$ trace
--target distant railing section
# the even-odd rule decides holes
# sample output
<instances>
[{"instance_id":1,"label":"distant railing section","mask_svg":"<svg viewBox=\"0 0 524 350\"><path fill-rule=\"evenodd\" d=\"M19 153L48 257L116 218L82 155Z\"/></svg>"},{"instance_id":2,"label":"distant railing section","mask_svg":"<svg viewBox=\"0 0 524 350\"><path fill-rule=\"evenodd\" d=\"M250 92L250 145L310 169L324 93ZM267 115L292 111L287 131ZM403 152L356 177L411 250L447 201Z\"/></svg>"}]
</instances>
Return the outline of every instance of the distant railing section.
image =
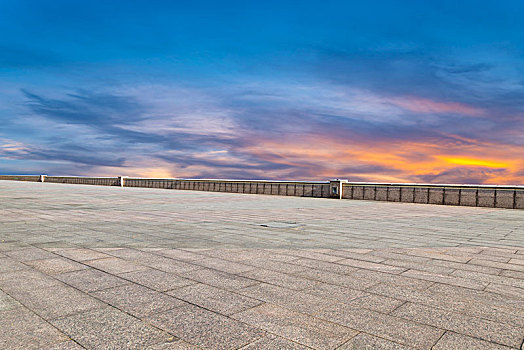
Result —
<instances>
[{"instance_id":1,"label":"distant railing section","mask_svg":"<svg viewBox=\"0 0 524 350\"><path fill-rule=\"evenodd\" d=\"M333 180L325 182L250 180L192 179L141 178L127 177L90 177L31 175L0 175L0 180L26 181L110 186L154 188L185 190L238 193L325 198L332 198L432 204L461 206L524 209L524 186L469 185L441 184L391 183L376 183L348 182L344 180Z\"/></svg>"}]
</instances>

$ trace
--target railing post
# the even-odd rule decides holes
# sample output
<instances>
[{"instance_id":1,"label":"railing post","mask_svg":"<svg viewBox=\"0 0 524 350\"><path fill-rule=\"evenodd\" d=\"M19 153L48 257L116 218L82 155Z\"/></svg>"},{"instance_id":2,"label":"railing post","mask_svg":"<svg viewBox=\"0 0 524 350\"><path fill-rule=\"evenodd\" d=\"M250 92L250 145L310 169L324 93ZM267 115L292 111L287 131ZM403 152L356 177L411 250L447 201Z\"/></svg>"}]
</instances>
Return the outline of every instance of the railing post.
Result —
<instances>
[{"instance_id":1,"label":"railing post","mask_svg":"<svg viewBox=\"0 0 524 350\"><path fill-rule=\"evenodd\" d=\"M331 198L335 198L342 199L343 193L343 185L344 183L348 183L348 180L334 179L329 181L330 185L330 196Z\"/></svg>"},{"instance_id":2,"label":"railing post","mask_svg":"<svg viewBox=\"0 0 524 350\"><path fill-rule=\"evenodd\" d=\"M126 176L119 176L118 179L118 184L120 187L124 187L125 185L125 179L128 177Z\"/></svg>"}]
</instances>

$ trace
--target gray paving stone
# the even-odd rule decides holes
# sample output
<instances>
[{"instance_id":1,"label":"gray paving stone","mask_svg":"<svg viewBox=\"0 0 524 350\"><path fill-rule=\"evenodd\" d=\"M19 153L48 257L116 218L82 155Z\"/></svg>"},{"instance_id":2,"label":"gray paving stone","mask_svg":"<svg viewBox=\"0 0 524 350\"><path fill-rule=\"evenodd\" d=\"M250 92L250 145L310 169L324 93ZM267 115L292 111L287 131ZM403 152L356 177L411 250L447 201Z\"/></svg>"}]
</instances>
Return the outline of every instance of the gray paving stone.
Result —
<instances>
[{"instance_id":1,"label":"gray paving stone","mask_svg":"<svg viewBox=\"0 0 524 350\"><path fill-rule=\"evenodd\" d=\"M72 341L67 341L56 344L53 345L48 347L42 348L42 350L77 350L86 349L77 343L71 340Z\"/></svg>"},{"instance_id":2,"label":"gray paving stone","mask_svg":"<svg viewBox=\"0 0 524 350\"><path fill-rule=\"evenodd\" d=\"M177 260L188 261L193 261L201 259L205 257L205 256L180 249L162 249L160 250L155 252L155 254L161 255L165 257L172 258Z\"/></svg>"},{"instance_id":3,"label":"gray paving stone","mask_svg":"<svg viewBox=\"0 0 524 350\"><path fill-rule=\"evenodd\" d=\"M340 345L350 338L358 333L354 330L318 319L269 304L265 304L234 315L232 317L241 321L263 329L301 344L309 346L318 349L331 349Z\"/></svg>"},{"instance_id":4,"label":"gray paving stone","mask_svg":"<svg viewBox=\"0 0 524 350\"><path fill-rule=\"evenodd\" d=\"M392 315L443 329L450 330L460 334L466 335L492 342L505 345L516 348L520 346L524 335L523 329L509 326L509 325L472 317L461 314L411 303L407 303L393 312Z\"/></svg>"},{"instance_id":5,"label":"gray paving stone","mask_svg":"<svg viewBox=\"0 0 524 350\"><path fill-rule=\"evenodd\" d=\"M249 278L256 281L263 282L270 284L274 284L283 287L296 290L302 290L307 288L312 283L306 279L290 275L268 270L262 269L255 269L238 275Z\"/></svg>"},{"instance_id":6,"label":"gray paving stone","mask_svg":"<svg viewBox=\"0 0 524 350\"><path fill-rule=\"evenodd\" d=\"M249 265L237 263L229 261L216 258L205 258L192 262L196 265L209 268L214 269L228 273L236 274L249 271L254 269L254 267Z\"/></svg>"},{"instance_id":7,"label":"gray paving stone","mask_svg":"<svg viewBox=\"0 0 524 350\"><path fill-rule=\"evenodd\" d=\"M524 279L524 272L521 272L509 270L503 270L500 272L500 276L503 276L512 278L522 280Z\"/></svg>"},{"instance_id":8,"label":"gray paving stone","mask_svg":"<svg viewBox=\"0 0 524 350\"><path fill-rule=\"evenodd\" d=\"M56 255L40 248L30 247L31 248L26 248L8 251L4 254L18 261L22 261L22 262L34 260L38 260L52 258L56 258Z\"/></svg>"},{"instance_id":9,"label":"gray paving stone","mask_svg":"<svg viewBox=\"0 0 524 350\"><path fill-rule=\"evenodd\" d=\"M345 249L343 250L332 250L327 253L327 254L344 258L351 258L351 259L367 261L369 262L380 263L386 259L380 257L375 255L370 254L366 254L373 251L371 250L365 250L364 249L365 253L358 252L353 249Z\"/></svg>"},{"instance_id":10,"label":"gray paving stone","mask_svg":"<svg viewBox=\"0 0 524 350\"><path fill-rule=\"evenodd\" d=\"M66 286L56 286L42 289L19 290L15 293L11 294L15 299L19 301L34 312L46 320L58 318L104 306L101 302L73 288Z\"/></svg>"},{"instance_id":11,"label":"gray paving stone","mask_svg":"<svg viewBox=\"0 0 524 350\"><path fill-rule=\"evenodd\" d=\"M149 269L147 270L130 272L118 275L121 277L156 290L159 291L165 291L194 284L196 282L185 278L181 277L165 272L157 270Z\"/></svg>"},{"instance_id":12,"label":"gray paving stone","mask_svg":"<svg viewBox=\"0 0 524 350\"><path fill-rule=\"evenodd\" d=\"M487 282L483 282L459 277L450 276L427 272L426 271L408 270L402 274L402 276L436 282L444 284L448 284L467 288L479 290L483 290L488 284Z\"/></svg>"},{"instance_id":13,"label":"gray paving stone","mask_svg":"<svg viewBox=\"0 0 524 350\"><path fill-rule=\"evenodd\" d=\"M519 304L524 305L524 289L519 287L510 286L507 284L490 283L486 288L485 291L491 292L518 299L523 301Z\"/></svg>"},{"instance_id":14,"label":"gray paving stone","mask_svg":"<svg viewBox=\"0 0 524 350\"><path fill-rule=\"evenodd\" d=\"M163 257L160 259L155 260L157 261L152 261L145 264L146 266L169 273L180 274L195 270L201 269L201 266L185 262Z\"/></svg>"},{"instance_id":15,"label":"gray paving stone","mask_svg":"<svg viewBox=\"0 0 524 350\"><path fill-rule=\"evenodd\" d=\"M361 309L356 309L348 305L340 304L325 309L318 314L319 317L343 325L347 327L409 346L417 348L429 348L434 345L444 332L443 330L433 327L424 325L373 311Z\"/></svg>"},{"instance_id":16,"label":"gray paving stone","mask_svg":"<svg viewBox=\"0 0 524 350\"><path fill-rule=\"evenodd\" d=\"M231 290L235 290L259 283L257 281L239 276L205 268L203 269L187 272L180 275L186 278L196 281L214 286L222 289Z\"/></svg>"},{"instance_id":17,"label":"gray paving stone","mask_svg":"<svg viewBox=\"0 0 524 350\"><path fill-rule=\"evenodd\" d=\"M147 267L128 261L118 258L103 258L105 259L100 259L85 261L84 263L90 266L95 268L106 272L112 274L120 274L128 272L139 271L147 270Z\"/></svg>"},{"instance_id":18,"label":"gray paving stone","mask_svg":"<svg viewBox=\"0 0 524 350\"><path fill-rule=\"evenodd\" d=\"M100 259L112 257L111 256L94 250L82 248L68 248L66 249L61 249L53 251L54 253L68 258L77 261L82 261Z\"/></svg>"},{"instance_id":19,"label":"gray paving stone","mask_svg":"<svg viewBox=\"0 0 524 350\"><path fill-rule=\"evenodd\" d=\"M341 274L350 274L358 270L358 268L353 267L337 263L333 263L305 258L302 258L292 261L292 264L315 269Z\"/></svg>"},{"instance_id":20,"label":"gray paving stone","mask_svg":"<svg viewBox=\"0 0 524 350\"><path fill-rule=\"evenodd\" d=\"M432 349L437 350L460 350L464 349L473 350L508 350L512 348L501 345L484 341L477 338L474 338L459 334L451 332L446 332L443 336Z\"/></svg>"},{"instance_id":21,"label":"gray paving stone","mask_svg":"<svg viewBox=\"0 0 524 350\"><path fill-rule=\"evenodd\" d=\"M524 311L524 302L523 298L506 295L502 295L498 293L494 293L487 290L480 291L449 285L436 283L428 289L428 292L433 292L443 294L453 295L456 300L466 300L479 303L488 304L493 307L504 307L512 309L516 312Z\"/></svg>"},{"instance_id":22,"label":"gray paving stone","mask_svg":"<svg viewBox=\"0 0 524 350\"><path fill-rule=\"evenodd\" d=\"M25 270L21 271L0 274L0 288L10 293L14 293L26 290L46 288L56 286L61 286L64 284L55 279L40 272L33 270Z\"/></svg>"},{"instance_id":23,"label":"gray paving stone","mask_svg":"<svg viewBox=\"0 0 524 350\"><path fill-rule=\"evenodd\" d=\"M88 267L70 260L62 258L50 258L52 259L36 260L27 261L24 263L46 274L51 275L61 274L62 273L87 269Z\"/></svg>"},{"instance_id":24,"label":"gray paving stone","mask_svg":"<svg viewBox=\"0 0 524 350\"><path fill-rule=\"evenodd\" d=\"M334 273L328 271L324 271L311 269L308 269L303 271L294 273L294 275L315 281L322 282L329 284L341 286L356 289L363 290L368 288L378 283L378 281L362 277L362 275L358 276L346 275L342 275Z\"/></svg>"},{"instance_id":25,"label":"gray paving stone","mask_svg":"<svg viewBox=\"0 0 524 350\"><path fill-rule=\"evenodd\" d=\"M351 266L359 268L364 269L382 272L394 274L399 274L407 270L406 268L382 264L379 264L360 260L352 259L345 259L337 262L337 263Z\"/></svg>"},{"instance_id":26,"label":"gray paving stone","mask_svg":"<svg viewBox=\"0 0 524 350\"><path fill-rule=\"evenodd\" d=\"M0 273L3 273L17 271L27 269L29 268L25 265L11 258L5 257L4 258L0 258Z\"/></svg>"},{"instance_id":27,"label":"gray paving stone","mask_svg":"<svg viewBox=\"0 0 524 350\"><path fill-rule=\"evenodd\" d=\"M500 276L469 271L460 270L456 270L450 274L453 276L475 280L488 283L493 283L506 285L520 288L524 288L524 280L510 277Z\"/></svg>"},{"instance_id":28,"label":"gray paving stone","mask_svg":"<svg viewBox=\"0 0 524 350\"><path fill-rule=\"evenodd\" d=\"M69 317L53 320L52 324L84 347L94 349L100 348L127 349L142 349L173 337L172 335L161 331L125 313L110 307L73 315Z\"/></svg>"},{"instance_id":29,"label":"gray paving stone","mask_svg":"<svg viewBox=\"0 0 524 350\"><path fill-rule=\"evenodd\" d=\"M261 301L251 298L244 295L242 295L200 283L198 283L186 287L175 289L166 293L177 298L202 307L215 312L225 315L230 315L256 306L262 303Z\"/></svg>"},{"instance_id":30,"label":"gray paving stone","mask_svg":"<svg viewBox=\"0 0 524 350\"><path fill-rule=\"evenodd\" d=\"M26 308L17 308L15 309L0 311L0 349L18 349L22 350L29 349L40 349L61 342L67 341L68 337L49 324Z\"/></svg>"},{"instance_id":31,"label":"gray paving stone","mask_svg":"<svg viewBox=\"0 0 524 350\"><path fill-rule=\"evenodd\" d=\"M242 289L237 292L243 295L269 303L281 306L290 310L306 313L315 313L330 305L337 303L337 300L330 297L321 297L277 286L264 283L260 283L260 284Z\"/></svg>"},{"instance_id":32,"label":"gray paving stone","mask_svg":"<svg viewBox=\"0 0 524 350\"><path fill-rule=\"evenodd\" d=\"M389 284L398 285L408 289L420 290L424 290L433 285L432 281L425 280L409 277L403 274L401 275L392 274L373 271L363 269L353 273L350 277L357 279L365 280L374 285L381 283L385 283Z\"/></svg>"},{"instance_id":33,"label":"gray paving stone","mask_svg":"<svg viewBox=\"0 0 524 350\"><path fill-rule=\"evenodd\" d=\"M362 308L376 311L384 313L388 313L394 310L398 307L404 303L404 301L394 299L389 297L381 296L373 294L367 294L362 296L348 302L348 305L352 306L356 308Z\"/></svg>"},{"instance_id":34,"label":"gray paving stone","mask_svg":"<svg viewBox=\"0 0 524 350\"><path fill-rule=\"evenodd\" d=\"M198 347L181 340L175 340L173 341L165 342L157 344L150 346L147 347L148 350L197 350L202 349Z\"/></svg>"},{"instance_id":35,"label":"gray paving stone","mask_svg":"<svg viewBox=\"0 0 524 350\"><path fill-rule=\"evenodd\" d=\"M385 350L409 350L413 348L402 345L382 338L377 337L364 333L360 333L352 338L337 349L338 350L374 350L378 349Z\"/></svg>"},{"instance_id":36,"label":"gray paving stone","mask_svg":"<svg viewBox=\"0 0 524 350\"><path fill-rule=\"evenodd\" d=\"M134 284L121 286L90 293L95 297L117 308L127 312L137 317L142 318L158 312L163 312L170 309L184 305L186 304L179 299L154 291L142 286Z\"/></svg>"},{"instance_id":37,"label":"gray paving stone","mask_svg":"<svg viewBox=\"0 0 524 350\"><path fill-rule=\"evenodd\" d=\"M118 277L98 270L90 269L77 271L56 275L55 278L71 286L86 292L90 292L114 287L130 283L126 280Z\"/></svg>"},{"instance_id":38,"label":"gray paving stone","mask_svg":"<svg viewBox=\"0 0 524 350\"><path fill-rule=\"evenodd\" d=\"M267 258L255 258L253 259L242 260L243 264L244 264L278 272L290 274L297 273L307 270L308 268L290 263L278 261L270 260Z\"/></svg>"},{"instance_id":39,"label":"gray paving stone","mask_svg":"<svg viewBox=\"0 0 524 350\"><path fill-rule=\"evenodd\" d=\"M453 273L455 269L447 267L435 265L436 264L426 263L414 262L410 261L389 259L383 262L383 264L387 265L400 267L408 269L413 269L437 274L446 275Z\"/></svg>"},{"instance_id":40,"label":"gray paving stone","mask_svg":"<svg viewBox=\"0 0 524 350\"><path fill-rule=\"evenodd\" d=\"M250 344L240 349L245 350L264 350L268 349L291 350L306 350L310 348L291 341L271 334L269 334Z\"/></svg>"},{"instance_id":41,"label":"gray paving stone","mask_svg":"<svg viewBox=\"0 0 524 350\"><path fill-rule=\"evenodd\" d=\"M441 285L446 288L431 288L425 291L410 290L398 286L384 285L378 285L368 290L373 293L421 304L446 310L465 314L474 317L483 318L502 323L506 323L511 325L524 326L524 314L514 307L510 300L492 300L486 295L487 293L450 286ZM466 293L470 291L475 294Z\"/></svg>"},{"instance_id":42,"label":"gray paving stone","mask_svg":"<svg viewBox=\"0 0 524 350\"><path fill-rule=\"evenodd\" d=\"M283 254L287 254L293 256L307 258L315 260L323 261L328 262L334 262L343 260L343 258L322 253L322 252L315 249L304 249L300 250L288 249L279 251ZM329 249L324 250L327 252L332 251Z\"/></svg>"},{"instance_id":43,"label":"gray paving stone","mask_svg":"<svg viewBox=\"0 0 524 350\"><path fill-rule=\"evenodd\" d=\"M235 349L253 342L263 336L264 332L240 322L198 307L193 305L186 305L158 314L151 316L148 321L157 326L192 344L208 349Z\"/></svg>"},{"instance_id":44,"label":"gray paving stone","mask_svg":"<svg viewBox=\"0 0 524 350\"><path fill-rule=\"evenodd\" d=\"M304 291L310 294L329 299L333 299L345 303L349 303L358 298L368 295L366 292L346 287L319 282L315 282L317 283L312 283L311 287Z\"/></svg>"},{"instance_id":45,"label":"gray paving stone","mask_svg":"<svg viewBox=\"0 0 524 350\"><path fill-rule=\"evenodd\" d=\"M468 264L484 266L497 268L505 270L511 270L520 272L524 272L524 266L522 265L512 264L483 259L476 258L469 261L468 260Z\"/></svg>"},{"instance_id":46,"label":"gray paving stone","mask_svg":"<svg viewBox=\"0 0 524 350\"><path fill-rule=\"evenodd\" d=\"M14 299L7 294L0 290L0 311L5 311L21 307L22 305Z\"/></svg>"}]
</instances>

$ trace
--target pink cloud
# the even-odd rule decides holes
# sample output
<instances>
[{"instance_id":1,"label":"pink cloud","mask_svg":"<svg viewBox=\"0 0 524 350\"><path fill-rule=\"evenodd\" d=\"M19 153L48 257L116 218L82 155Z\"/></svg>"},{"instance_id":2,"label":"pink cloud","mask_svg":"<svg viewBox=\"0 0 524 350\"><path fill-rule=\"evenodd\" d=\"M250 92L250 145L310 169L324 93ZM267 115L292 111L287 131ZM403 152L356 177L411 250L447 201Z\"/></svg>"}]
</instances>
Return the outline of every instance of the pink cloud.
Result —
<instances>
[{"instance_id":1,"label":"pink cloud","mask_svg":"<svg viewBox=\"0 0 524 350\"><path fill-rule=\"evenodd\" d=\"M420 113L446 113L461 114L471 116L480 116L484 114L484 110L464 104L455 102L441 102L413 96L404 96L406 97L401 97L389 99L389 102L397 106L410 111Z\"/></svg>"}]
</instances>

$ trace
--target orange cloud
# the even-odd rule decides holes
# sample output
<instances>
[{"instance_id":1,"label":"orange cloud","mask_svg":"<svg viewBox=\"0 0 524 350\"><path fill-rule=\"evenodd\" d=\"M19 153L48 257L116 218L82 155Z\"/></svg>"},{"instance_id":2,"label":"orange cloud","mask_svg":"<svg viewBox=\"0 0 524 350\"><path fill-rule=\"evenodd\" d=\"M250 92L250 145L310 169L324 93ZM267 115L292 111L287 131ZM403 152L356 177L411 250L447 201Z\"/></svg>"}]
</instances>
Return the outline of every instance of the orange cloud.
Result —
<instances>
[{"instance_id":1,"label":"orange cloud","mask_svg":"<svg viewBox=\"0 0 524 350\"><path fill-rule=\"evenodd\" d=\"M507 168L509 164L496 161L490 160L477 159L461 157L438 157L442 160L452 164L456 164L466 166L476 166L494 168Z\"/></svg>"},{"instance_id":2,"label":"orange cloud","mask_svg":"<svg viewBox=\"0 0 524 350\"><path fill-rule=\"evenodd\" d=\"M310 178L312 173L319 179L338 177L356 178L367 181L410 182L435 182L426 179L435 178L437 182L458 182L461 176L453 174L468 174L461 177L479 178L479 182L494 184L524 184L524 160L520 158L524 151L524 147L492 144L448 145L444 147L439 144L439 140L424 142L399 141L391 142L375 140L364 143L336 140L316 135L296 141L258 140L255 146L248 148L249 152L264 160L291 166L295 168L310 168L310 172L304 171L304 179Z\"/></svg>"}]
</instances>

